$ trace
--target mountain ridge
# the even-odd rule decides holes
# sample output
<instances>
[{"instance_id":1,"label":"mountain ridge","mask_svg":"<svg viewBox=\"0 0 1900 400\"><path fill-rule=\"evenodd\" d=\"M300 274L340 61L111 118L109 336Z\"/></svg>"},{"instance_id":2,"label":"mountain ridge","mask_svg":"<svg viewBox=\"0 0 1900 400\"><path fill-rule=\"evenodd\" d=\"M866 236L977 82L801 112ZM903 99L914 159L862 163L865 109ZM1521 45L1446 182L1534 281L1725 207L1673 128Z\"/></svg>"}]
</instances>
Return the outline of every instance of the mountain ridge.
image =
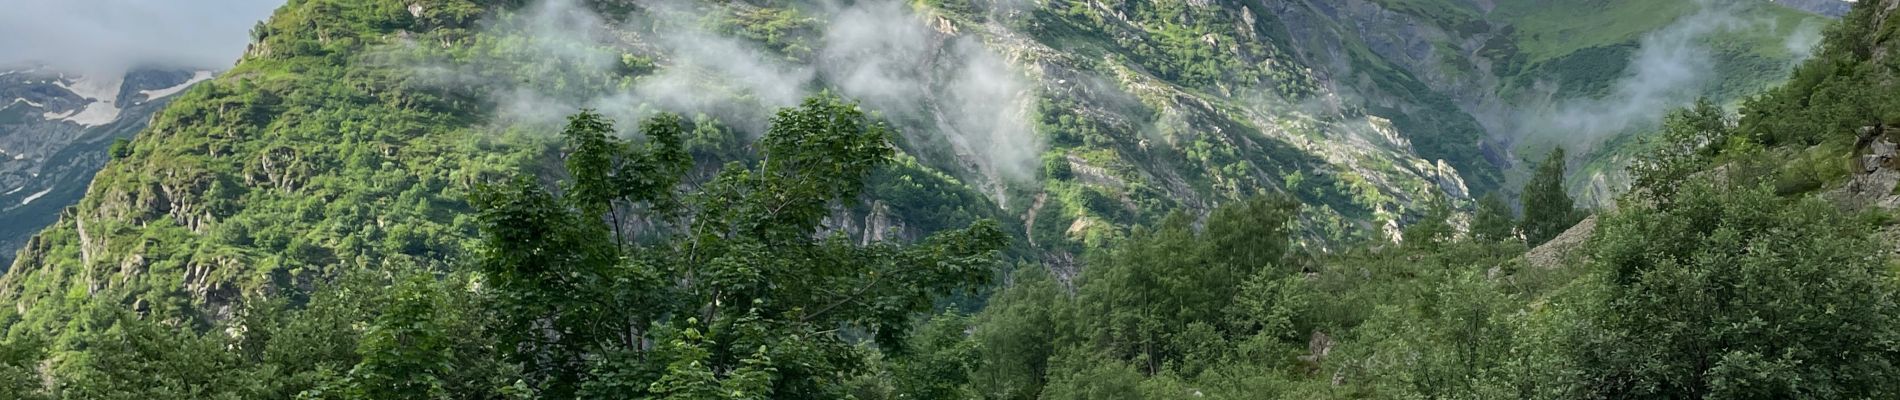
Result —
<instances>
[{"instance_id":1,"label":"mountain ridge","mask_svg":"<svg viewBox=\"0 0 1900 400\"><path fill-rule=\"evenodd\" d=\"M171 96L210 76L211 72L145 69L109 74L118 78L96 79L68 76L42 66L0 73L0 97L10 97L13 101L0 109L0 163L0 211L0 221L8 221L6 229L0 229L0 263L11 266L14 251L41 228L51 223L66 205L75 204L96 171L107 161L109 147L117 140L130 138L143 127L150 115L165 106Z\"/></svg>"}]
</instances>

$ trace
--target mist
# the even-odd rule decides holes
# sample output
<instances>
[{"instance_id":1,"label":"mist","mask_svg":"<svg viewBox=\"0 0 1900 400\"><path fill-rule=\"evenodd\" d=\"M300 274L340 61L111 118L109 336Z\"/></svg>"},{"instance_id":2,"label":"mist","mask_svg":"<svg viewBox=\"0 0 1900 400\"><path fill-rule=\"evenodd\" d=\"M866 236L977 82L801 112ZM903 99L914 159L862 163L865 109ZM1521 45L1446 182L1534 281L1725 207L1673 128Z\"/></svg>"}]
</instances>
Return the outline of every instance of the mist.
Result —
<instances>
[{"instance_id":1,"label":"mist","mask_svg":"<svg viewBox=\"0 0 1900 400\"><path fill-rule=\"evenodd\" d=\"M854 100L896 125L912 145L946 148L968 168L996 181L1026 182L1032 180L1041 145L1026 119L1030 87L1019 72L972 35L953 35L932 29L925 19L902 2L868 2L806 11L812 38L810 53L790 55L764 48L761 42L707 29L700 23L712 17L706 5L689 2L646 2L641 13L615 17L598 15L576 0L544 0L483 26L486 35L522 45L504 46L477 58L405 60L427 84L485 92L494 105L497 122L553 128L567 115L588 107L617 120L623 129L658 111L711 116L752 135L762 134L773 110L794 105L824 89ZM634 58L648 59L657 69L643 76L627 77L626 70ZM526 70L531 79L516 79Z\"/></svg>"},{"instance_id":2,"label":"mist","mask_svg":"<svg viewBox=\"0 0 1900 400\"><path fill-rule=\"evenodd\" d=\"M1793 55L1796 63L1802 62L1812 57L1824 38L1823 26L1816 24L1806 24L1796 28L1784 42L1785 49Z\"/></svg>"},{"instance_id":3,"label":"mist","mask_svg":"<svg viewBox=\"0 0 1900 400\"><path fill-rule=\"evenodd\" d=\"M1584 154L1608 138L1636 129L1656 126L1671 110L1690 104L1718 82L1716 54L1706 43L1714 35L1728 34L1772 24L1770 20L1743 18L1734 4L1710 0L1698 0L1701 9L1643 37L1629 62L1624 76L1610 87L1609 92L1601 97L1557 100L1541 107L1517 110L1516 125L1525 139L1542 146L1561 146L1571 149L1573 154ZM1820 39L1819 26L1802 26L1785 40L1786 50L1798 59L1805 59Z\"/></svg>"},{"instance_id":4,"label":"mist","mask_svg":"<svg viewBox=\"0 0 1900 400\"><path fill-rule=\"evenodd\" d=\"M152 67L221 70L230 67L244 50L253 26L284 3L280 0L190 0L168 1L132 0L0 0L0 41L0 65L41 64L64 70L87 72L111 72L146 66Z\"/></svg>"},{"instance_id":5,"label":"mist","mask_svg":"<svg viewBox=\"0 0 1900 400\"><path fill-rule=\"evenodd\" d=\"M835 84L845 95L863 100L874 108L904 119L929 121L958 154L974 161L977 169L987 175L1019 181L1031 179L1041 147L1025 118L1028 87L1003 59L969 36L950 37L929 27L902 2L869 2L836 11L824 36L819 64L824 80Z\"/></svg>"},{"instance_id":6,"label":"mist","mask_svg":"<svg viewBox=\"0 0 1900 400\"><path fill-rule=\"evenodd\" d=\"M1609 93L1599 98L1563 100L1546 109L1522 114L1526 121L1519 125L1535 132L1548 132L1546 138L1551 144L1572 149L1574 154L1581 154L1605 139L1635 127L1657 123L1669 110L1693 101L1714 78L1715 61L1713 52L1703 44L1703 40L1712 34L1745 26L1746 22L1736 16L1733 9L1702 1L1702 9L1642 38L1627 67L1625 76L1611 86Z\"/></svg>"}]
</instances>

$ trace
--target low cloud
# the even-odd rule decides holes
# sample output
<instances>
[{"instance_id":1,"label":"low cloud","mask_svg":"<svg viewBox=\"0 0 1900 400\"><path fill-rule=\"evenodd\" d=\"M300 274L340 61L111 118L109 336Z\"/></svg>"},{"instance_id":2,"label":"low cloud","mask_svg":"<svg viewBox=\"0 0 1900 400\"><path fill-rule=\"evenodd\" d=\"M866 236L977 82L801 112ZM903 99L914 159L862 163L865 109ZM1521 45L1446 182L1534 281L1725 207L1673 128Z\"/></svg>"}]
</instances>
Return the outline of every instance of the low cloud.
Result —
<instances>
[{"instance_id":1,"label":"low cloud","mask_svg":"<svg viewBox=\"0 0 1900 400\"><path fill-rule=\"evenodd\" d=\"M1713 35L1739 31L1760 23L1739 17L1735 8L1701 0L1702 9L1644 37L1628 65L1626 75L1611 86L1608 94L1599 98L1564 100L1544 109L1521 114L1521 126L1534 135L1540 134L1550 144L1581 150L1593 147L1608 137L1636 128L1656 124L1671 110L1694 101L1716 78L1716 54L1704 43Z\"/></svg>"},{"instance_id":2,"label":"low cloud","mask_svg":"<svg viewBox=\"0 0 1900 400\"><path fill-rule=\"evenodd\" d=\"M1806 23L1796 28L1784 42L1785 49L1793 55L1796 62L1804 61L1811 57L1824 38L1822 24Z\"/></svg>"},{"instance_id":3,"label":"low cloud","mask_svg":"<svg viewBox=\"0 0 1900 400\"><path fill-rule=\"evenodd\" d=\"M1697 98L1706 95L1720 83L1718 55L1709 45L1713 39L1750 32L1779 32L1772 18L1744 16L1742 4L1718 0L1696 0L1701 9L1643 37L1628 63L1624 76L1612 84L1605 95L1594 98L1556 99L1551 102L1518 108L1507 107L1495 114L1508 116L1493 120L1510 127L1504 131L1514 133L1513 139L1528 143L1540 149L1559 145L1569 149L1574 156L1584 154L1611 137L1635 130L1652 129L1672 110L1689 105ZM1805 60L1821 41L1821 25L1809 23L1791 29L1781 44L1795 63Z\"/></svg>"},{"instance_id":4,"label":"low cloud","mask_svg":"<svg viewBox=\"0 0 1900 400\"><path fill-rule=\"evenodd\" d=\"M1028 84L1000 57L971 36L950 37L929 27L902 2L871 2L840 10L831 18L820 54L820 73L847 95L864 100L868 105L903 118L933 122L929 130L940 132L956 153L974 161L983 174L1021 181L1031 179L1041 147L1025 119Z\"/></svg>"},{"instance_id":5,"label":"low cloud","mask_svg":"<svg viewBox=\"0 0 1900 400\"><path fill-rule=\"evenodd\" d=\"M1019 182L1032 180L1041 145L1026 119L1029 84L1004 60L972 35L950 35L931 28L925 19L902 2L867 2L807 11L814 40L810 54L792 57L763 48L759 42L707 29L700 23L728 11L694 2L658 2L643 4L643 12L618 18L604 18L575 0L543 0L517 14L489 23L486 32L501 41L529 44L502 47L493 54L462 61L412 60L418 76L430 84L472 89L490 95L502 123L558 124L562 117L581 108L594 108L630 127L630 122L657 111L711 115L750 133L762 132L772 109L795 105L805 97L827 89L854 99L896 123L916 146L947 146L977 172L994 179ZM634 58L652 61L659 70L637 78L617 78ZM508 78L526 70L534 71L534 79L523 81Z\"/></svg>"}]
</instances>

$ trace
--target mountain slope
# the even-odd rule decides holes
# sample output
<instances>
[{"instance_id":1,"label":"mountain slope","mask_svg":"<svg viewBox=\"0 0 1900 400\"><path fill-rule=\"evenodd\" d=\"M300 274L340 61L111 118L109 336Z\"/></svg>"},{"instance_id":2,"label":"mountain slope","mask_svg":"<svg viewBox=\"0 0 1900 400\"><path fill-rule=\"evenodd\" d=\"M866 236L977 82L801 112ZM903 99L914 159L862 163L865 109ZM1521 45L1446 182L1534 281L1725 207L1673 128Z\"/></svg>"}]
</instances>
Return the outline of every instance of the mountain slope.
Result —
<instances>
[{"instance_id":1,"label":"mountain slope","mask_svg":"<svg viewBox=\"0 0 1900 400\"><path fill-rule=\"evenodd\" d=\"M1482 51L1511 40L1505 26L1474 6L1423 8L1390 1L1058 1L1035 5L947 0L834 6L816 2L741 1L650 4L624 1L307 0L291 2L253 33L253 46L234 69L179 96L94 180L84 199L26 246L0 283L0 319L11 335L58 338L103 329L89 311L127 309L177 328L231 327L247 304L298 303L352 271L454 271L470 264L477 230L466 199L473 188L522 172L557 178L562 151L553 135L563 115L597 107L626 126L656 111L683 112L694 122L687 146L703 162L688 179L696 185L721 162L757 162L750 146L772 109L825 90L858 99L900 130L898 163L873 174L864 197L838 207L827 228L861 242L910 240L983 217L998 218L1021 237L1013 255L1073 277L1075 255L1115 242L1175 211L1200 216L1222 203L1257 194L1284 193L1305 203L1296 222L1303 243L1322 252L1345 243L1398 238L1402 224L1430 218L1427 203L1441 196L1458 201L1505 187L1513 149L1496 138L1506 126L1490 115L1514 96L1495 64L1520 56L1517 50ZM84 347L55 340L48 359L83 359ZM1529 63L1566 57L1582 50L1539 48Z\"/></svg>"},{"instance_id":2,"label":"mountain slope","mask_svg":"<svg viewBox=\"0 0 1900 400\"><path fill-rule=\"evenodd\" d=\"M491 108L492 87L442 85L437 77L399 63L448 61L506 63L533 52L508 41L546 39L547 31L480 31L482 18L536 18L532 11L504 16L473 3L402 4L375 2L345 8L333 0L289 5L262 30L246 59L226 75L189 91L132 143L128 156L103 170L78 208L24 249L0 296L16 302L30 325L51 326L65 310L88 303L124 304L143 311L207 321L221 320L239 298L312 289L335 271L405 265L445 267L462 259L473 228L460 213L467 188L502 171L535 169L545 161L547 138L506 122L510 112ZM917 192L903 199L896 186L874 183L868 211L882 202L915 230L945 225L941 220L988 214L984 200L952 197L961 190L979 190L1015 213L1038 212L1029 235L1058 250L1062 241L1088 242L1177 207L1195 208L1250 192L1291 190L1315 204L1315 221L1397 221L1411 197L1445 187L1465 191L1454 168L1416 157L1394 125L1349 105L1317 115L1210 95L1278 81L1284 93L1265 93L1265 100L1316 90L1292 65L1277 68L1266 22L1257 19L1253 34L1223 39L1229 25L1134 27L1169 20L1162 15L1073 28L1096 30L1081 39L1134 34L1148 42L1093 43L1102 59L1079 47L1059 52L966 14L960 26L947 15L926 37L957 38L946 31L996 29L967 36L997 41L1001 53L1019 57L1049 96L1034 101L1051 153L1039 156L1048 174L1041 188L1015 183L975 159L981 152L911 143L905 147L922 162L890 174L912 184L971 188ZM1208 43L1233 43L1242 53L1212 53L1204 63L1250 63L1258 69L1227 74L1208 69L1175 69L1179 60L1144 50L1164 46L1209 50ZM1076 6L1031 13L1048 25L1027 29L1060 41L1067 25L1115 14ZM931 113L887 108L916 143L934 140ZM1251 19L1245 8L1196 8L1160 10L1230 23ZM570 78L637 79L651 70L561 71ZM744 134L743 128L705 131L709 154ZM474 73L527 78L535 63ZM616 53L656 41L601 42L600 46ZM1322 235L1352 235L1367 228L1320 225ZM689 63L690 54L646 53L660 62ZM1098 83L1097 92L1071 92L1065 81ZM794 40L816 40L809 26L788 36ZM747 111L724 116L742 128ZM723 12L758 11L738 5Z\"/></svg>"},{"instance_id":3,"label":"mountain slope","mask_svg":"<svg viewBox=\"0 0 1900 400\"><path fill-rule=\"evenodd\" d=\"M1845 16L1852 8L1857 1L1841 0L1775 0L1776 3L1786 5L1790 7L1813 13L1837 18Z\"/></svg>"},{"instance_id":4,"label":"mountain slope","mask_svg":"<svg viewBox=\"0 0 1900 400\"><path fill-rule=\"evenodd\" d=\"M138 70L116 77L72 77L42 67L0 73L0 97L11 101L0 109L0 188L0 229L0 265L10 265L13 253L33 235L56 220L62 209L77 202L94 174L107 161L109 147L118 139L126 139L143 129L151 114L164 107L173 95L211 76L209 72Z\"/></svg>"}]
</instances>

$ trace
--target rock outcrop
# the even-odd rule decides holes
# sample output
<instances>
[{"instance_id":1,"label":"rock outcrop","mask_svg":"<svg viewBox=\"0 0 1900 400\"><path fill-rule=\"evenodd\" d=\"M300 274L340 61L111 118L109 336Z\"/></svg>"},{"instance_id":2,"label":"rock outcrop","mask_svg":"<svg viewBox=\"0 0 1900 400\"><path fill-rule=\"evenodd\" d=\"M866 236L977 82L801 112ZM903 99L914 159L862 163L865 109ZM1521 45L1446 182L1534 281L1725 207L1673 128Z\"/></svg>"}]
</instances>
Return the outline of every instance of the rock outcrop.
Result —
<instances>
[{"instance_id":1,"label":"rock outcrop","mask_svg":"<svg viewBox=\"0 0 1900 400\"><path fill-rule=\"evenodd\" d=\"M1571 265L1583 261L1586 255L1580 251L1585 243L1593 236L1596 230L1597 216L1591 216L1584 219L1548 242L1530 250L1524 257L1529 265L1540 268L1555 268Z\"/></svg>"}]
</instances>

